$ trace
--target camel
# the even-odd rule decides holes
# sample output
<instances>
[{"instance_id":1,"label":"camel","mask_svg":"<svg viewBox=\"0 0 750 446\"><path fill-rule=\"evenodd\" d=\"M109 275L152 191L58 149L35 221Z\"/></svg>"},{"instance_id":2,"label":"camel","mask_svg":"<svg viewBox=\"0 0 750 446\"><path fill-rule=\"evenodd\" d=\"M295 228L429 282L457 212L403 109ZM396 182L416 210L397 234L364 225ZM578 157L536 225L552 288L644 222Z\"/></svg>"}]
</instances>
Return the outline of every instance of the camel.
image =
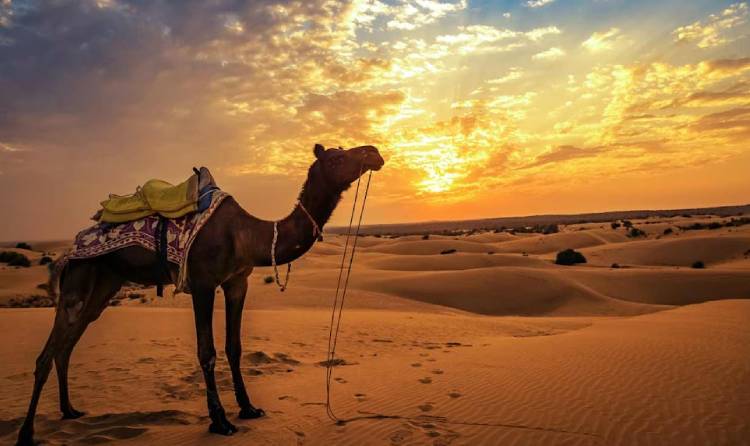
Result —
<instances>
[{"instance_id":1,"label":"camel","mask_svg":"<svg viewBox=\"0 0 750 446\"><path fill-rule=\"evenodd\" d=\"M233 380L235 396L240 409L238 418L251 419L262 417L265 413L251 403L240 370L241 345L240 332L243 308L249 277L255 266L272 266L271 250L274 222L259 219L246 212L232 197L223 201L196 237L188 257L188 277L195 318L198 357L205 381L211 434L231 435L238 430L227 418L220 400L214 375L216 357L212 329L212 320L216 288L220 286L225 294L226 320L226 353ZM125 281L151 285L165 279L156 277L157 254L144 248L131 246L105 255L83 260L71 260L61 274L59 295L53 327L46 343L36 362L34 387L27 414L18 436L18 445L34 444L34 419L40 395L54 362L59 384L59 403L63 419L75 419L85 415L71 405L68 390L68 364L73 349L89 324L98 318ZM369 170L378 171L385 163L375 146L362 146L349 149L326 149L317 143L314 148L315 159L310 168L296 206L288 216L278 222L278 240L275 248L276 264L291 263L310 249L316 240L318 231L328 220L346 190L364 173ZM177 266L170 263L170 276L177 277Z\"/></svg>"}]
</instances>

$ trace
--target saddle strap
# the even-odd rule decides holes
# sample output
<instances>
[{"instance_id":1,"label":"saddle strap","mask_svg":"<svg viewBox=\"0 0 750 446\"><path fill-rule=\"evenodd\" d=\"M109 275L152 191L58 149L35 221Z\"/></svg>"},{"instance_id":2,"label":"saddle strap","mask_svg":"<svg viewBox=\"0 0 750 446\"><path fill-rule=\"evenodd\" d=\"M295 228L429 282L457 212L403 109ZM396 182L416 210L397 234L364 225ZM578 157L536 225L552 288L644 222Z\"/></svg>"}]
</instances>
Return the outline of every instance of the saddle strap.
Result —
<instances>
[{"instance_id":1,"label":"saddle strap","mask_svg":"<svg viewBox=\"0 0 750 446\"><path fill-rule=\"evenodd\" d=\"M155 266L155 273L158 297L163 297L163 292L164 284L163 279L166 275L167 279L169 276L169 272L167 251L168 245L167 239L168 219L160 215L159 217L157 228L156 251L157 260Z\"/></svg>"}]
</instances>

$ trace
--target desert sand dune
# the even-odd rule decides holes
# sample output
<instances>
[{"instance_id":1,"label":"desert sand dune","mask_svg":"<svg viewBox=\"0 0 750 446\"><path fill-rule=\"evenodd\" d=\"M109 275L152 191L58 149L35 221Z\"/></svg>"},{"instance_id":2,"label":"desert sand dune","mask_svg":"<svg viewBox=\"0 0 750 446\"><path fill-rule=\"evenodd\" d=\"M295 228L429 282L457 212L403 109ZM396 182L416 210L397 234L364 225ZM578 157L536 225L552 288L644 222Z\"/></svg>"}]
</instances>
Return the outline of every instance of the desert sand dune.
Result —
<instances>
[{"instance_id":1,"label":"desert sand dune","mask_svg":"<svg viewBox=\"0 0 750 446\"><path fill-rule=\"evenodd\" d=\"M567 226L555 234L481 232L465 236L360 237L337 356L346 362L334 370L334 408L341 418L366 417L338 427L324 416L324 369L318 364L325 358L331 305L345 238L330 234L294 265L289 289L284 294L265 280L273 274L271 268L257 268L251 278L243 329L244 351L242 367L253 401L266 410L268 417L253 421L237 420L230 373L222 352L217 365L217 380L226 409L241 431L229 438L208 435L203 378L197 362L190 296L156 298L154 288L130 289L87 331L71 359L71 389L74 404L89 414L76 421L59 421L54 373L43 394L37 426L38 437L51 445L123 442L127 444L302 444L445 445L544 444L619 445L664 444L749 444L750 431L745 414L750 411L750 227L679 231L665 237L661 228L691 225L691 219L679 217L654 223L632 222L650 235L633 239L603 223ZM34 361L48 335L53 309L0 309L0 444L12 444L31 389ZM0 265L0 303L45 292L37 286L47 280L47 267L15 268ZM589 259L587 264L563 266L553 263L557 251L575 247ZM216 347L221 352L224 341L223 295L218 291L215 320ZM37 261L45 249L61 249L67 243L36 243L29 257ZM696 260L704 261L707 269L685 267Z\"/></svg>"},{"instance_id":2,"label":"desert sand dune","mask_svg":"<svg viewBox=\"0 0 750 446\"><path fill-rule=\"evenodd\" d=\"M722 233L714 235L704 234L693 236L686 236L674 237L656 240L635 241L616 245L587 248L582 250L591 264L610 265L615 262L624 265L690 266L697 261L702 261L706 264L716 264L744 258L750 249L750 235L742 234Z\"/></svg>"},{"instance_id":3,"label":"desert sand dune","mask_svg":"<svg viewBox=\"0 0 750 446\"><path fill-rule=\"evenodd\" d=\"M467 270L403 274L375 280L357 280L355 286L430 303L456 308L475 313L491 315L555 315L562 316L585 315L628 315L645 313L659 309L651 306L621 301L608 297L568 278L560 271L549 272L531 268L510 267L506 268L488 268Z\"/></svg>"},{"instance_id":4,"label":"desert sand dune","mask_svg":"<svg viewBox=\"0 0 750 446\"><path fill-rule=\"evenodd\" d=\"M362 250L366 252L378 252L391 254L408 255L430 255L439 254L444 251L454 249L464 252L485 253L496 250L491 245L487 245L483 243L463 240L455 240L445 239L435 240L424 240L399 241L383 245L378 244Z\"/></svg>"},{"instance_id":5,"label":"desert sand dune","mask_svg":"<svg viewBox=\"0 0 750 446\"><path fill-rule=\"evenodd\" d=\"M743 270L717 269L699 270L686 268L678 269L630 269L596 270L589 268L576 268L569 273L572 280L579 282L596 291L616 299L653 304L672 305L684 305L721 299L746 298L750 293L750 282L748 272Z\"/></svg>"},{"instance_id":6,"label":"desert sand dune","mask_svg":"<svg viewBox=\"0 0 750 446\"><path fill-rule=\"evenodd\" d=\"M452 255L401 255L397 256L387 255L379 256L371 260L364 256L361 263L370 268L384 270L409 271L429 271L458 270L493 267L498 266L517 266L547 268L554 267L551 262L533 257L523 256L516 254L473 254L456 253Z\"/></svg>"},{"instance_id":7,"label":"desert sand dune","mask_svg":"<svg viewBox=\"0 0 750 446\"><path fill-rule=\"evenodd\" d=\"M46 266L34 266L27 268L19 268L7 267L0 263L0 304L6 303L12 298L21 298L30 296L36 294L46 295L46 291L37 288L37 285L47 282L48 276L48 270Z\"/></svg>"},{"instance_id":8,"label":"desert sand dune","mask_svg":"<svg viewBox=\"0 0 750 446\"><path fill-rule=\"evenodd\" d=\"M629 240L624 233L618 233L613 231L597 230L586 230L588 231L563 232L547 235L536 235L532 237L528 237L518 240L514 240L493 244L497 252L512 253L546 254L553 253L569 248L576 249L607 244L607 243L624 242Z\"/></svg>"},{"instance_id":9,"label":"desert sand dune","mask_svg":"<svg viewBox=\"0 0 750 446\"><path fill-rule=\"evenodd\" d=\"M125 440L135 444L370 444L666 444L679 439L680 444L743 444L750 435L745 415L750 408L749 300L705 303L632 318L492 318L464 315L440 315L428 312L387 312L355 309L347 313L339 355L351 365L336 367L333 398L337 414L345 419L374 413L394 418L362 419L339 427L327 420L321 403L324 398L324 370L315 364L324 357L328 312L319 310L251 310L245 315L243 368L253 400L267 411L267 418L253 421L237 420L226 362L221 354L217 366L217 380L230 417L241 429L233 438L212 437L205 430L203 385L193 346L192 315L187 309L111 308L86 334L73 358L71 384L74 401L90 414L76 421L58 420L54 383L43 393L37 432L51 445ZM1 377L0 442L12 442L33 377L29 370L51 320L51 309L0 310L0 333L6 341L0 349L5 366ZM217 345L223 342L223 314L216 316Z\"/></svg>"}]
</instances>

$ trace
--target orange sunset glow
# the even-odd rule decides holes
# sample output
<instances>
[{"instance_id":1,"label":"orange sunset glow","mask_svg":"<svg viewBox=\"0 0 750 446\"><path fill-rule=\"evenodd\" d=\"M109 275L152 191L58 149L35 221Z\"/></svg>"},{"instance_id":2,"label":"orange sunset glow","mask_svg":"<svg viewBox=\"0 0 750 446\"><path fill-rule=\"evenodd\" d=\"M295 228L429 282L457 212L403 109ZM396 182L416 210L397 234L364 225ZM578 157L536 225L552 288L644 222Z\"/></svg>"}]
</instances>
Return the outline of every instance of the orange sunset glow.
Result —
<instances>
[{"instance_id":1,"label":"orange sunset glow","mask_svg":"<svg viewBox=\"0 0 750 446\"><path fill-rule=\"evenodd\" d=\"M604 0L480 1L454 0L251 2L241 6L222 2L140 3L117 0L47 3L1 0L0 5L0 184L6 216L0 224L1 239L71 237L109 193L127 193L150 177L182 182L193 166L210 166L221 187L233 194L245 208L265 218L280 218L290 210L318 142L330 147L370 144L378 147L388 163L375 177L366 222L375 223L629 209L702 206L745 203L750 195L750 52L747 2ZM331 224L342 224L347 216L338 212Z\"/></svg>"}]
</instances>

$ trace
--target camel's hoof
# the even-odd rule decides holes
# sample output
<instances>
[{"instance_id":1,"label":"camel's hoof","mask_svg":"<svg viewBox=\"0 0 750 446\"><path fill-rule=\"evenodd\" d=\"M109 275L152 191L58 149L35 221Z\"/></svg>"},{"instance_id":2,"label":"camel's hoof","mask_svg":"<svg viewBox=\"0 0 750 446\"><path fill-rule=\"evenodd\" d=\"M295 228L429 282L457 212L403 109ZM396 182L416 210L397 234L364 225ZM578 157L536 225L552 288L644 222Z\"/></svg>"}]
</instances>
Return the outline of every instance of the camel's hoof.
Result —
<instances>
[{"instance_id":1,"label":"camel's hoof","mask_svg":"<svg viewBox=\"0 0 750 446\"><path fill-rule=\"evenodd\" d=\"M232 424L225 418L220 420L212 422L209 428L209 432L211 433L229 436L233 435L234 433L238 431L237 427Z\"/></svg>"},{"instance_id":2,"label":"camel's hoof","mask_svg":"<svg viewBox=\"0 0 750 446\"><path fill-rule=\"evenodd\" d=\"M78 411L72 408L68 410L63 412L62 420L68 420L77 419L82 417L86 414L84 412Z\"/></svg>"},{"instance_id":3,"label":"camel's hoof","mask_svg":"<svg viewBox=\"0 0 750 446\"><path fill-rule=\"evenodd\" d=\"M263 409L257 408L250 406L251 407L241 409L239 414L239 418L244 419L254 419L259 418L265 416L265 413Z\"/></svg>"}]
</instances>

